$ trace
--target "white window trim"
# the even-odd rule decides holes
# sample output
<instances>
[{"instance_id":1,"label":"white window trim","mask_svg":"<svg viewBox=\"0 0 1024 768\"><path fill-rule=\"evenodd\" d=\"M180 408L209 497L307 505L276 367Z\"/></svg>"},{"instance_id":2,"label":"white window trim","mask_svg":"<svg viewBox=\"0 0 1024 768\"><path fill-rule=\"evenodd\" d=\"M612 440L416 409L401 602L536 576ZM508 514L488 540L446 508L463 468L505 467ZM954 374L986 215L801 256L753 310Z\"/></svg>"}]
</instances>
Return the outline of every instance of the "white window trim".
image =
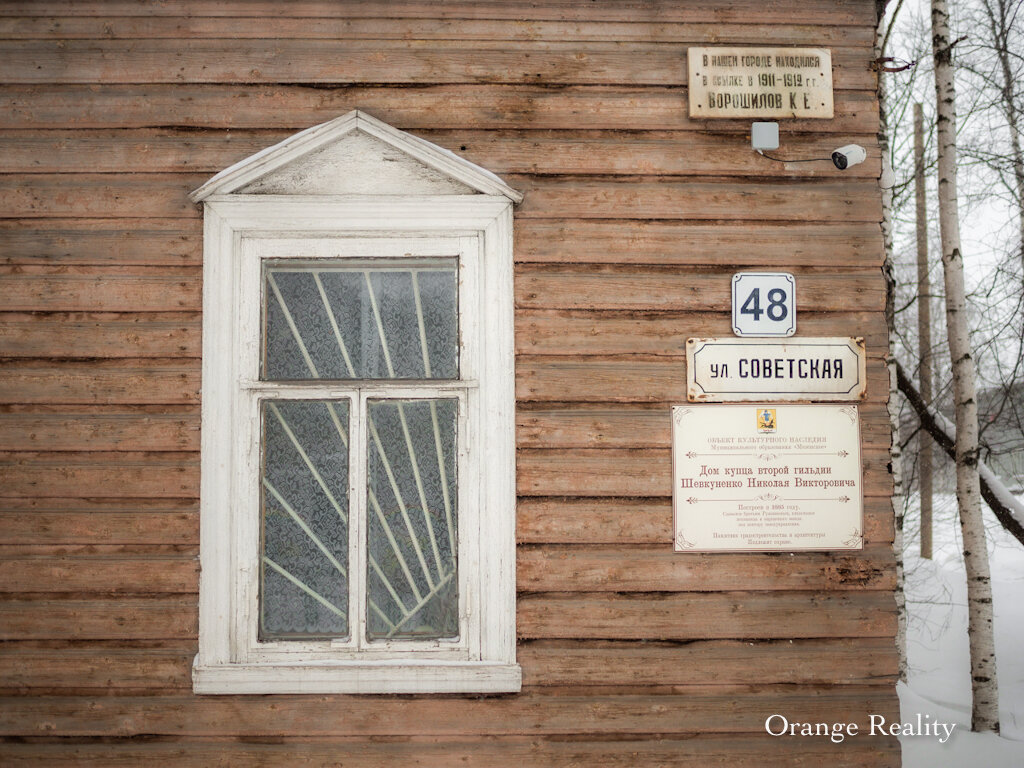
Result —
<instances>
[{"instance_id":1,"label":"white window trim","mask_svg":"<svg viewBox=\"0 0 1024 768\"><path fill-rule=\"evenodd\" d=\"M512 201L506 195L372 196L230 195L211 195L205 199L202 425L200 632L192 679L195 693L423 693L519 691L522 671L515 662L515 482L512 263ZM469 427L464 450L470 478L477 476L480 482L460 482L460 539L460 584L466 586L462 607L465 635L458 644L406 644L403 649L366 653L302 643L289 650L286 643L254 644L256 624L252 540L259 505L253 504L254 466L258 468L258 425L251 415L256 393L273 393L274 385L257 381L260 290L252 288L252 264L246 269L244 242L277 237L309 237L311 245L341 238L351 242L398 237L421 243L456 238L472 285L460 298L460 320L468 369L454 388L469 402ZM325 385L307 392L352 396L352 387Z\"/></svg>"}]
</instances>

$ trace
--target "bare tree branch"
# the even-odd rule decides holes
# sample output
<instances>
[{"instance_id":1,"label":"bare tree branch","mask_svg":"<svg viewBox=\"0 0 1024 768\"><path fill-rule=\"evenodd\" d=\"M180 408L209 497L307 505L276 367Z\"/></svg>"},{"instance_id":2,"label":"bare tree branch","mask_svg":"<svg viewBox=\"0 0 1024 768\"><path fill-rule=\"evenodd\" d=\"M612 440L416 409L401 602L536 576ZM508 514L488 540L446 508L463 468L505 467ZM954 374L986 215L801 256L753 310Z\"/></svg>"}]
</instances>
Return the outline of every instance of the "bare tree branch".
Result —
<instances>
[{"instance_id":1,"label":"bare tree branch","mask_svg":"<svg viewBox=\"0 0 1024 768\"><path fill-rule=\"evenodd\" d=\"M1002 526L1024 546L1024 505L1002 484L991 470L981 462L979 468L982 496ZM899 388L917 415L921 425L950 459L955 461L954 441L952 424L940 413L925 403L912 381L907 375L899 362L896 362Z\"/></svg>"}]
</instances>

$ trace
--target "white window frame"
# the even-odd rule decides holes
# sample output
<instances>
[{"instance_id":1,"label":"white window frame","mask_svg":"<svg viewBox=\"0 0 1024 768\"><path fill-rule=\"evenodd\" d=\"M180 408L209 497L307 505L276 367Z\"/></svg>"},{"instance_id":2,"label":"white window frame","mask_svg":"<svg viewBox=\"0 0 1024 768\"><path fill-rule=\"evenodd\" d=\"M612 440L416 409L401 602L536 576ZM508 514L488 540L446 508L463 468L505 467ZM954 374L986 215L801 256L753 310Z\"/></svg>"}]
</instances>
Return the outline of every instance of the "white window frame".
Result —
<instances>
[{"instance_id":1,"label":"white window frame","mask_svg":"<svg viewBox=\"0 0 1024 768\"><path fill-rule=\"evenodd\" d=\"M522 673L515 661L515 488L512 263L512 201L505 195L329 196L227 194L205 198L201 518L199 649L192 672L195 693L418 693L519 691ZM466 410L459 436L459 554L460 637L458 641L392 641L368 646L360 642L302 641L260 642L257 635L259 567L259 402L266 397L353 398L351 408L376 395L424 397L431 392L450 392ZM362 382L359 387L336 381L317 381L299 386L259 381L263 261L295 255L294 240L304 240L303 260L341 256L359 259L458 256L459 277L460 379L421 386L401 381ZM357 542L365 532L353 526L348 535ZM351 488L366 478L357 472Z\"/></svg>"}]
</instances>

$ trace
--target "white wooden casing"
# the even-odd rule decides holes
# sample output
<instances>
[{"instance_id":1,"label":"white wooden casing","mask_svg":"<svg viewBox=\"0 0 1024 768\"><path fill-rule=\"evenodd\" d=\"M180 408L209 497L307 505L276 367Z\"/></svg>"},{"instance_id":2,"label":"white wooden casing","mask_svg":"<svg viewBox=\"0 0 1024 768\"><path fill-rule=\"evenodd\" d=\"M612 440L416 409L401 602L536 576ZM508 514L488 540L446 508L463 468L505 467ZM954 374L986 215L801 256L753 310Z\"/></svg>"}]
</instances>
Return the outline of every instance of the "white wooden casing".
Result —
<instances>
[{"instance_id":1,"label":"white wooden casing","mask_svg":"<svg viewBox=\"0 0 1024 768\"><path fill-rule=\"evenodd\" d=\"M196 693L397 693L518 691L522 674L515 660L515 520L512 205L517 198L496 178L457 157L461 176L437 186L439 194L402 194L400 174L385 174L376 194L303 194L309 173L290 175L279 169L304 157L285 146L309 134L305 132L220 174L194 194L205 206L202 419L200 638L192 675ZM259 399L295 396L285 385L259 381L261 260L299 254L305 259L324 257L384 258L458 256L459 271L460 380L427 387L458 397L466 413L459 437L459 551L460 637L458 641L373 643L320 641L260 643L256 637L259 540ZM424 387L396 381L364 383L360 388L335 381L317 381L302 385L302 398L424 395ZM236 188L256 182L271 170L296 187L286 191L275 181L275 194L224 193L216 188L228 181ZM420 153L409 162L422 164L428 143L384 125L389 145L403 151L402 136ZM349 117L325 125L339 124L337 141L354 138ZM486 192L456 193L468 180L490 185ZM344 158L352 153L324 151L323 139L315 147L323 156ZM346 173L330 161L324 169L323 173ZM260 174L246 172L249 163L260 166ZM350 538L358 542L361 531L350 528ZM417 170L417 178L430 180L430 174ZM266 165L275 155L285 161ZM322 180L310 185L323 190Z\"/></svg>"}]
</instances>

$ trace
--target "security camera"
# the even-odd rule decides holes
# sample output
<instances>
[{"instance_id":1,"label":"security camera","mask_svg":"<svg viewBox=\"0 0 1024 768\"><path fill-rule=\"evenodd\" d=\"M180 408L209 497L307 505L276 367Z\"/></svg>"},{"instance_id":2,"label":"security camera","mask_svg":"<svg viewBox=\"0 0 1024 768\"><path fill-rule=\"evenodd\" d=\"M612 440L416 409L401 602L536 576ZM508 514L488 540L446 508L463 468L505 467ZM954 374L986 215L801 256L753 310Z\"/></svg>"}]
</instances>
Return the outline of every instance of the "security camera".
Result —
<instances>
[{"instance_id":1,"label":"security camera","mask_svg":"<svg viewBox=\"0 0 1024 768\"><path fill-rule=\"evenodd\" d=\"M861 146L854 144L850 144L839 148L831 153L831 159L837 169L843 170L863 162L866 160L866 150Z\"/></svg>"}]
</instances>

